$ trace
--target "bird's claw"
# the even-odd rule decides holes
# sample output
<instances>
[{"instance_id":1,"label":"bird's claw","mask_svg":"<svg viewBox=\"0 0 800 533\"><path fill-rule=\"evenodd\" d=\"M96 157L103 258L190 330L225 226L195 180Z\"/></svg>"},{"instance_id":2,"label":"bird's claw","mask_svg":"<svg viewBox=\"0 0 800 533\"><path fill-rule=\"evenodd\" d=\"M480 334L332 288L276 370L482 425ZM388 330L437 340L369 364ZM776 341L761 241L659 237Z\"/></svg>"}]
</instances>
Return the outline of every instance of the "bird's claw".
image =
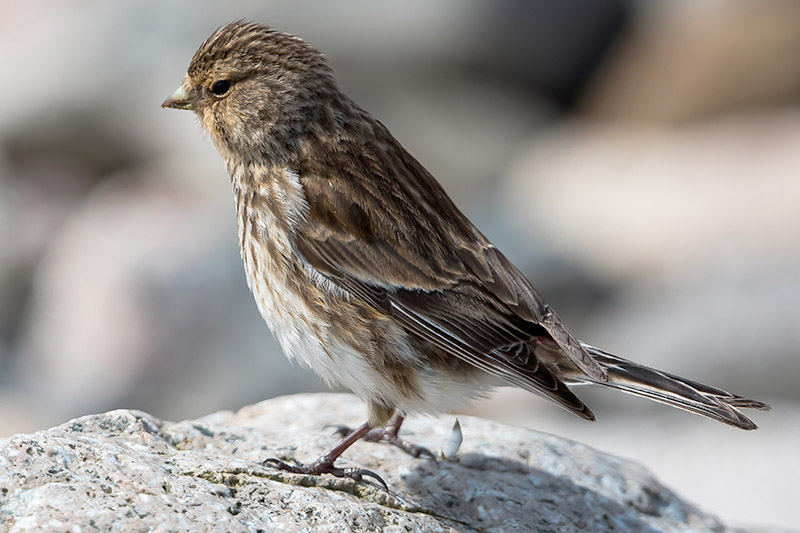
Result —
<instances>
[{"instance_id":1,"label":"bird's claw","mask_svg":"<svg viewBox=\"0 0 800 533\"><path fill-rule=\"evenodd\" d=\"M370 477L379 484L385 491L389 492L388 486L384 480L376 473L366 469L354 467L340 468L335 466L333 462L320 459L310 464L305 465L293 459L294 464L275 458L268 458L262 462L262 465L268 467L292 473L312 475L317 475L330 474L336 477L352 479L356 481L364 481L364 477Z\"/></svg>"},{"instance_id":2,"label":"bird's claw","mask_svg":"<svg viewBox=\"0 0 800 533\"><path fill-rule=\"evenodd\" d=\"M357 481L362 481L364 476L369 477L376 481L386 492L390 492L388 486L384 480L377 474L373 471L361 468L349 467L344 469L336 468L332 468L331 474L338 477L345 477L353 479Z\"/></svg>"}]
</instances>

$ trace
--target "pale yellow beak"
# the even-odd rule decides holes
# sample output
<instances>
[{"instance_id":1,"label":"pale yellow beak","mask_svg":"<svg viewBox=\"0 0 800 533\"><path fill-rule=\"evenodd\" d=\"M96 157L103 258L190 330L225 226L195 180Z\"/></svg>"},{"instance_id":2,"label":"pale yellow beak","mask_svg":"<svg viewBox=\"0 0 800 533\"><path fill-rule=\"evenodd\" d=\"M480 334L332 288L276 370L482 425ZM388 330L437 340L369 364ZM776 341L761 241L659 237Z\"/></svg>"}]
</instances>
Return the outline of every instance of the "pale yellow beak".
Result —
<instances>
[{"instance_id":1,"label":"pale yellow beak","mask_svg":"<svg viewBox=\"0 0 800 533\"><path fill-rule=\"evenodd\" d=\"M169 96L161 105L162 108L169 108L191 110L195 110L195 104L194 99L195 93L190 87L189 80L184 78L182 85Z\"/></svg>"}]
</instances>

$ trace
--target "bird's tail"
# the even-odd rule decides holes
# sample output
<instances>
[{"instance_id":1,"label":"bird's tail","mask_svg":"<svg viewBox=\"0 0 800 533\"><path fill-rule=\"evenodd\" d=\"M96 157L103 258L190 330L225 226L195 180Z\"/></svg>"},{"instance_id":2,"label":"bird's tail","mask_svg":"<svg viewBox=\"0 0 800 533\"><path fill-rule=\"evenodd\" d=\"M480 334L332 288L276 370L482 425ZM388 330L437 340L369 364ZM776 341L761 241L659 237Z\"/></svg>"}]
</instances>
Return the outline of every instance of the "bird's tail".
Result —
<instances>
[{"instance_id":1,"label":"bird's tail","mask_svg":"<svg viewBox=\"0 0 800 533\"><path fill-rule=\"evenodd\" d=\"M738 409L770 410L770 406L764 403L738 396L710 386L633 362L606 352L592 346L582 343L583 347L606 370L609 380L603 381L586 376L570 380L580 382L597 384L614 388L624 392L644 397L746 430L757 429L757 425Z\"/></svg>"}]
</instances>

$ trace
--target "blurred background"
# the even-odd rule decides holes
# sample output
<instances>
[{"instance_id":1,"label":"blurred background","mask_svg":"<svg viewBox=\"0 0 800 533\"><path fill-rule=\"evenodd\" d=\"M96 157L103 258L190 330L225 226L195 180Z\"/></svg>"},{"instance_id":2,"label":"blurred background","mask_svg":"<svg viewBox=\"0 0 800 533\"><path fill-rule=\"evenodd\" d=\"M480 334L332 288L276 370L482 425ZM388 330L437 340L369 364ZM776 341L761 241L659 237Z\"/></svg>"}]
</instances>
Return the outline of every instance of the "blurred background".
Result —
<instances>
[{"instance_id":1,"label":"blurred background","mask_svg":"<svg viewBox=\"0 0 800 533\"><path fill-rule=\"evenodd\" d=\"M730 523L768 532L798 527L800 407L800 2L768 1L557 0L350 2L235 1L222 3L87 0L78 2L0 2L0 299L0 436L42 429L80 415L117 408L137 408L177 421L283 394L326 389L313 374L287 362L261 320L246 287L238 252L232 196L222 161L192 115L158 108L179 84L194 50L217 26L245 16L300 35L328 54L344 90L382 121L433 172L472 220L529 276L578 337L629 358L773 404L773 412L754 414L760 431L743 432L661 406L608 391L579 389L600 420L590 425L529 394L505 388L469 412L558 434L643 462L676 491Z\"/></svg>"}]
</instances>

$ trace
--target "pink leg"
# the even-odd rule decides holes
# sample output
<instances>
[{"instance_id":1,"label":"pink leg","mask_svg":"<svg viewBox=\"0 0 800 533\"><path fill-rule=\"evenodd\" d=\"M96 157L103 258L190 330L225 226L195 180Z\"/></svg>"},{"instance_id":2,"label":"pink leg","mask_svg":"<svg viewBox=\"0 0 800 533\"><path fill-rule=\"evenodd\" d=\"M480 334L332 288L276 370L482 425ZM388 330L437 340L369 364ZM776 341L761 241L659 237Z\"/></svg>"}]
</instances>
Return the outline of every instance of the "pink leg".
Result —
<instances>
[{"instance_id":1,"label":"pink leg","mask_svg":"<svg viewBox=\"0 0 800 533\"><path fill-rule=\"evenodd\" d=\"M426 448L407 441L397 436L404 419L402 415L396 414L386 427L370 429L363 437L364 441L374 442L381 442L393 445L401 449L414 457L418 457L425 455L434 459L435 457L431 451ZM343 425L334 425L337 434L348 437L361 429L360 427L355 430Z\"/></svg>"}]
</instances>

